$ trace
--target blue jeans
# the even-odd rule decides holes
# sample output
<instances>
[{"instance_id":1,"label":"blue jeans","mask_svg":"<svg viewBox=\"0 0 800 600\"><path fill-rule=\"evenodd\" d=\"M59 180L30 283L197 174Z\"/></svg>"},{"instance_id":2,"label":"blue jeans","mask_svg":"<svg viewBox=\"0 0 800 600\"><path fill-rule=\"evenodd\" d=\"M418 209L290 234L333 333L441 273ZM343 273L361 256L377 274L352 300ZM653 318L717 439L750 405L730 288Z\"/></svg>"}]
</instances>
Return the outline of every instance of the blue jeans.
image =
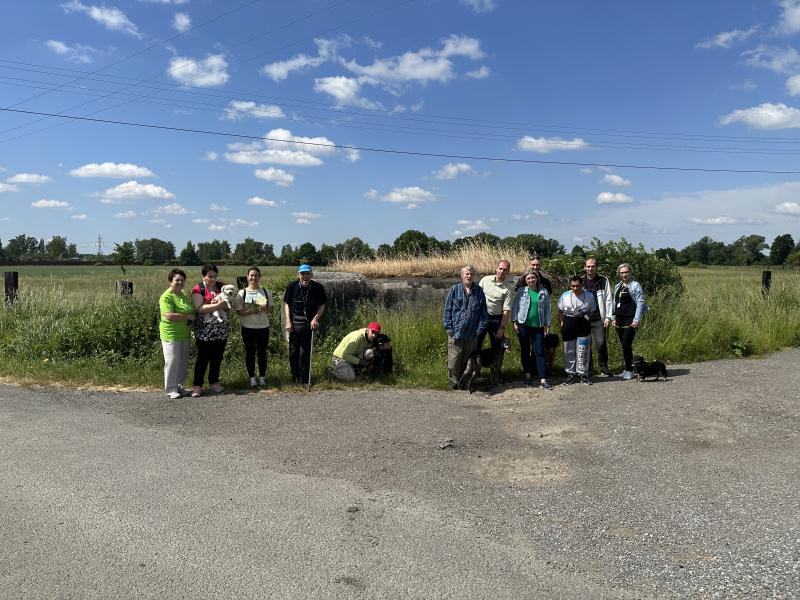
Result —
<instances>
[{"instance_id":1,"label":"blue jeans","mask_svg":"<svg viewBox=\"0 0 800 600\"><path fill-rule=\"evenodd\" d=\"M537 371L539 379L546 379L546 363L543 351L544 329L541 327L531 327L520 324L518 327L518 337L520 342L521 354L521 363L522 369L525 374L532 374L531 346L533 346L533 352L535 356Z\"/></svg>"}]
</instances>

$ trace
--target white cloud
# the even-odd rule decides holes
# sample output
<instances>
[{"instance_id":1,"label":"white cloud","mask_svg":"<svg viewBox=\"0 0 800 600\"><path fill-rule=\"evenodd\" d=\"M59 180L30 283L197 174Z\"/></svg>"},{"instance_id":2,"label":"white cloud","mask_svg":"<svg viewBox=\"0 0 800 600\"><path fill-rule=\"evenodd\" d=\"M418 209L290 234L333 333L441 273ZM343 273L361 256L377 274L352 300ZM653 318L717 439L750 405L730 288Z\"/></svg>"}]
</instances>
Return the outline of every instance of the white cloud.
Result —
<instances>
[{"instance_id":1,"label":"white cloud","mask_svg":"<svg viewBox=\"0 0 800 600\"><path fill-rule=\"evenodd\" d=\"M166 220L162 218L156 218L148 220L149 223L165 225L168 224Z\"/></svg>"},{"instance_id":2,"label":"white cloud","mask_svg":"<svg viewBox=\"0 0 800 600\"><path fill-rule=\"evenodd\" d=\"M580 172L583 174L592 174L593 172L594 171L590 168L586 167L582 168L581 167Z\"/></svg>"},{"instance_id":3,"label":"white cloud","mask_svg":"<svg viewBox=\"0 0 800 600\"><path fill-rule=\"evenodd\" d=\"M787 79L786 86L788 92L790 96L795 96L800 95L800 75L793 75Z\"/></svg>"},{"instance_id":4,"label":"white cloud","mask_svg":"<svg viewBox=\"0 0 800 600\"><path fill-rule=\"evenodd\" d=\"M437 55L447 58L455 56L460 56L468 58L472 60L479 60L485 57L485 53L480 49L480 42L478 39L466 36L461 36L453 34L441 40L442 44L442 48ZM423 49L420 53L426 53L428 49Z\"/></svg>"},{"instance_id":5,"label":"white cloud","mask_svg":"<svg viewBox=\"0 0 800 600\"><path fill-rule=\"evenodd\" d=\"M628 187L632 185L631 181L620 176L615 174L608 174L607 172L599 182L609 184L616 187Z\"/></svg>"},{"instance_id":6,"label":"white cloud","mask_svg":"<svg viewBox=\"0 0 800 600\"><path fill-rule=\"evenodd\" d=\"M293 212L292 215L295 219L295 223L300 224L310 224L314 220L322 217L322 215L317 213L305 212Z\"/></svg>"},{"instance_id":7,"label":"white cloud","mask_svg":"<svg viewBox=\"0 0 800 600\"><path fill-rule=\"evenodd\" d=\"M255 102L250 101L232 100L225 109L225 119L234 121L248 117L253 117L261 119L270 119L285 118L285 115L281 107L276 105L258 104Z\"/></svg>"},{"instance_id":8,"label":"white cloud","mask_svg":"<svg viewBox=\"0 0 800 600\"><path fill-rule=\"evenodd\" d=\"M478 14L488 13L496 8L496 4L495 0L460 0L463 5L467 6L474 12Z\"/></svg>"},{"instance_id":9,"label":"white cloud","mask_svg":"<svg viewBox=\"0 0 800 600\"><path fill-rule=\"evenodd\" d=\"M633 202L633 198L622 193L602 192L597 195L596 200L597 204L612 204L629 203Z\"/></svg>"},{"instance_id":10,"label":"white cloud","mask_svg":"<svg viewBox=\"0 0 800 600\"><path fill-rule=\"evenodd\" d=\"M0 182L0 193L12 192L16 192L18 191L18 187L16 185L8 184Z\"/></svg>"},{"instance_id":11,"label":"white cloud","mask_svg":"<svg viewBox=\"0 0 800 600\"><path fill-rule=\"evenodd\" d=\"M540 209L534 209L533 211L534 215L539 216L546 216L550 214L549 211Z\"/></svg>"},{"instance_id":12,"label":"white cloud","mask_svg":"<svg viewBox=\"0 0 800 600\"><path fill-rule=\"evenodd\" d=\"M133 218L137 216L137 213L133 211L128 211L124 212L119 212L114 214L114 217L120 219L128 219Z\"/></svg>"},{"instance_id":13,"label":"white cloud","mask_svg":"<svg viewBox=\"0 0 800 600\"><path fill-rule=\"evenodd\" d=\"M758 31L758 26L754 26L746 30L735 29L731 31L721 32L695 45L695 48L711 49L712 48L730 48L732 44L746 40Z\"/></svg>"},{"instance_id":14,"label":"white cloud","mask_svg":"<svg viewBox=\"0 0 800 600\"><path fill-rule=\"evenodd\" d=\"M30 206L34 208L67 208L71 205L68 202L56 200L48 199L41 199L36 201L32 202Z\"/></svg>"},{"instance_id":15,"label":"white cloud","mask_svg":"<svg viewBox=\"0 0 800 600\"><path fill-rule=\"evenodd\" d=\"M93 62L96 56L102 53L101 51L89 46L84 45L77 43L71 46L63 42L56 40L47 40L46 47L56 54L63 57L67 60L76 64L89 64Z\"/></svg>"},{"instance_id":16,"label":"white cloud","mask_svg":"<svg viewBox=\"0 0 800 600\"><path fill-rule=\"evenodd\" d=\"M249 205L258 206L262 206L275 208L279 206L277 202L273 200L265 199L258 196L255 196L250 198L245 202Z\"/></svg>"},{"instance_id":17,"label":"white cloud","mask_svg":"<svg viewBox=\"0 0 800 600\"><path fill-rule=\"evenodd\" d=\"M720 125L729 125L733 123L740 122L758 129L779 129L800 127L800 110L783 104L764 103L758 106L746 109L738 109L720 118Z\"/></svg>"},{"instance_id":18,"label":"white cloud","mask_svg":"<svg viewBox=\"0 0 800 600\"><path fill-rule=\"evenodd\" d=\"M464 219L457 220L457 225L465 231L485 231L491 228L482 220L478 220L472 221Z\"/></svg>"},{"instance_id":19,"label":"white cloud","mask_svg":"<svg viewBox=\"0 0 800 600\"><path fill-rule=\"evenodd\" d=\"M767 69L780 74L789 74L796 73L800 68L800 54L793 48L789 46L783 48L760 45L754 49L743 52L742 55L745 59L745 64L754 67Z\"/></svg>"},{"instance_id":20,"label":"white cloud","mask_svg":"<svg viewBox=\"0 0 800 600\"><path fill-rule=\"evenodd\" d=\"M174 215L180 215L189 213L189 210L185 208L185 207L178 203L172 203L167 205L157 207L153 210L153 214Z\"/></svg>"},{"instance_id":21,"label":"white cloud","mask_svg":"<svg viewBox=\"0 0 800 600\"><path fill-rule=\"evenodd\" d=\"M190 15L182 12L177 12L173 18L172 27L180 33L184 33L192 27Z\"/></svg>"},{"instance_id":22,"label":"white cloud","mask_svg":"<svg viewBox=\"0 0 800 600\"><path fill-rule=\"evenodd\" d=\"M32 173L19 173L5 180L9 183L32 183L37 184L46 183L52 180L49 176Z\"/></svg>"},{"instance_id":23,"label":"white cloud","mask_svg":"<svg viewBox=\"0 0 800 600\"><path fill-rule=\"evenodd\" d=\"M82 4L79 0L71 0L71 1L61 5L66 13L78 12L86 14L93 20L112 31L118 31L132 36L138 38L142 37L135 24L128 19L124 12L115 7L87 5Z\"/></svg>"},{"instance_id":24,"label":"white cloud","mask_svg":"<svg viewBox=\"0 0 800 600\"><path fill-rule=\"evenodd\" d=\"M221 54L214 54L200 60L182 57L172 57L167 74L178 82L188 86L197 87L211 87L223 85L229 81L230 77L227 71L228 63Z\"/></svg>"},{"instance_id":25,"label":"white cloud","mask_svg":"<svg viewBox=\"0 0 800 600\"><path fill-rule=\"evenodd\" d=\"M476 79L484 79L488 78L491 74L491 70L487 66L483 65L478 69L472 71L468 71L465 75L469 78Z\"/></svg>"},{"instance_id":26,"label":"white cloud","mask_svg":"<svg viewBox=\"0 0 800 600\"><path fill-rule=\"evenodd\" d=\"M230 210L227 206L216 203L211 203L209 206L209 210L217 212L222 212Z\"/></svg>"},{"instance_id":27,"label":"white cloud","mask_svg":"<svg viewBox=\"0 0 800 600\"><path fill-rule=\"evenodd\" d=\"M213 224L209 225L208 230L213 232L216 231L224 231L228 229L227 225L221 224Z\"/></svg>"},{"instance_id":28,"label":"white cloud","mask_svg":"<svg viewBox=\"0 0 800 600\"><path fill-rule=\"evenodd\" d=\"M333 141L325 137L312 137L296 136L286 129L278 128L270 131L264 136L267 148L278 149L290 149L299 147L304 151L313 154L325 155L335 153L337 150Z\"/></svg>"},{"instance_id":29,"label":"white cloud","mask_svg":"<svg viewBox=\"0 0 800 600\"><path fill-rule=\"evenodd\" d=\"M70 171L71 176L75 177L130 178L155 177L155 175L150 169L127 163L118 163L106 162L101 164L95 163L90 163Z\"/></svg>"},{"instance_id":30,"label":"white cloud","mask_svg":"<svg viewBox=\"0 0 800 600\"><path fill-rule=\"evenodd\" d=\"M453 180L460 174L468 174L475 175L476 173L474 169L469 165L465 163L448 163L433 174L436 179L443 180Z\"/></svg>"},{"instance_id":31,"label":"white cloud","mask_svg":"<svg viewBox=\"0 0 800 600\"><path fill-rule=\"evenodd\" d=\"M205 224L210 223L210 219L204 218L196 218L191 220L191 222L195 224Z\"/></svg>"},{"instance_id":32,"label":"white cloud","mask_svg":"<svg viewBox=\"0 0 800 600\"><path fill-rule=\"evenodd\" d=\"M363 108L373 110L383 110L383 106L379 103L368 100L360 96L361 83L358 79L342 76L330 76L332 77L316 78L314 84L314 91L318 93L325 93L332 97L339 106L350 106Z\"/></svg>"},{"instance_id":33,"label":"white cloud","mask_svg":"<svg viewBox=\"0 0 800 600\"><path fill-rule=\"evenodd\" d=\"M360 158L360 152L358 149L350 147L346 147L341 150L345 159L350 162L357 162Z\"/></svg>"},{"instance_id":34,"label":"white cloud","mask_svg":"<svg viewBox=\"0 0 800 600\"><path fill-rule=\"evenodd\" d=\"M239 218L235 218L237 219L232 219L229 223L229 227L252 226L257 226L259 223L256 221L249 221Z\"/></svg>"},{"instance_id":35,"label":"white cloud","mask_svg":"<svg viewBox=\"0 0 800 600\"><path fill-rule=\"evenodd\" d=\"M210 161L215 161L219 158L217 152L213 151L207 151L205 155L203 160Z\"/></svg>"},{"instance_id":36,"label":"white cloud","mask_svg":"<svg viewBox=\"0 0 800 600\"><path fill-rule=\"evenodd\" d=\"M588 148L589 144L580 138L575 138L571 140L566 140L557 137L553 138L535 138L531 136L525 136L517 141L517 148L520 150L546 154L554 151L565 150L582 150Z\"/></svg>"},{"instance_id":37,"label":"white cloud","mask_svg":"<svg viewBox=\"0 0 800 600\"><path fill-rule=\"evenodd\" d=\"M526 221L530 219L530 215L528 214L513 213L510 218L514 221Z\"/></svg>"},{"instance_id":38,"label":"white cloud","mask_svg":"<svg viewBox=\"0 0 800 600\"><path fill-rule=\"evenodd\" d=\"M180 5L187 4L190 0L139 0L140 2L149 3L159 4L172 5Z\"/></svg>"},{"instance_id":39,"label":"white cloud","mask_svg":"<svg viewBox=\"0 0 800 600\"><path fill-rule=\"evenodd\" d=\"M338 48L342 46L349 46L352 40L347 36L342 36L335 39L326 39L318 38L314 40L318 48L318 52L317 56L311 56L304 54L298 54L291 58L283 61L279 61L265 65L260 72L264 75L270 77L273 81L278 82L285 80L294 71L299 71L319 66L336 57Z\"/></svg>"},{"instance_id":40,"label":"white cloud","mask_svg":"<svg viewBox=\"0 0 800 600\"><path fill-rule=\"evenodd\" d=\"M83 213L76 213L78 214L74 214L69 218L76 220L85 220L87 217L87 215Z\"/></svg>"},{"instance_id":41,"label":"white cloud","mask_svg":"<svg viewBox=\"0 0 800 600\"><path fill-rule=\"evenodd\" d=\"M776 28L776 33L784 35L791 35L800 32L800 1L796 0L780 0L781 12L779 22Z\"/></svg>"},{"instance_id":42,"label":"white cloud","mask_svg":"<svg viewBox=\"0 0 800 600\"><path fill-rule=\"evenodd\" d=\"M310 167L322 165L323 163L319 158L303 151L296 151L268 149L266 150L244 150L229 152L225 152L225 158L230 162L241 164L255 165L267 163L289 166L302 167Z\"/></svg>"},{"instance_id":43,"label":"white cloud","mask_svg":"<svg viewBox=\"0 0 800 600\"><path fill-rule=\"evenodd\" d=\"M174 199L175 196L163 187L152 184L141 184L134 180L127 182L106 190L103 194L103 197L108 200L115 201L128 200L144 198L169 200Z\"/></svg>"},{"instance_id":44,"label":"white cloud","mask_svg":"<svg viewBox=\"0 0 800 600\"><path fill-rule=\"evenodd\" d=\"M410 187L394 188L392 191L380 198L382 202L387 202L401 204L406 204L408 208L417 208L420 203L436 201L436 194L417 186L408 186Z\"/></svg>"},{"instance_id":45,"label":"white cloud","mask_svg":"<svg viewBox=\"0 0 800 600\"><path fill-rule=\"evenodd\" d=\"M687 219L688 221L696 224L707 225L732 225L736 224L740 221L734 217L724 216L717 216L719 217L701 218L695 217L691 217Z\"/></svg>"},{"instance_id":46,"label":"white cloud","mask_svg":"<svg viewBox=\"0 0 800 600\"><path fill-rule=\"evenodd\" d=\"M800 203L787 201L779 204L774 207L774 212L782 214L796 215L800 216Z\"/></svg>"},{"instance_id":47,"label":"white cloud","mask_svg":"<svg viewBox=\"0 0 800 600\"><path fill-rule=\"evenodd\" d=\"M294 182L295 176L281 169L270 167L266 169L259 169L255 171L256 178L257 177L264 180L273 182L282 187L288 187Z\"/></svg>"},{"instance_id":48,"label":"white cloud","mask_svg":"<svg viewBox=\"0 0 800 600\"><path fill-rule=\"evenodd\" d=\"M375 189L370 189L362 195L364 198L370 200L378 200L379 198L379 192Z\"/></svg>"}]
</instances>

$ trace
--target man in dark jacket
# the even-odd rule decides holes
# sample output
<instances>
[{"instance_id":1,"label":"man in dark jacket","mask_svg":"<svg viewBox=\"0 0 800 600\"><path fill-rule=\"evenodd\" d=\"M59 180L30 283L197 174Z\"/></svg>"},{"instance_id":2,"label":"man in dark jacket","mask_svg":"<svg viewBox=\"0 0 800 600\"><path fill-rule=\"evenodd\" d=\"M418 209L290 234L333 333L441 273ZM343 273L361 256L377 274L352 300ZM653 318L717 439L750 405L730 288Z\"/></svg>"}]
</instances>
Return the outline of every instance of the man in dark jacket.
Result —
<instances>
[{"instance_id":1,"label":"man in dark jacket","mask_svg":"<svg viewBox=\"0 0 800 600\"><path fill-rule=\"evenodd\" d=\"M326 309L327 299L324 287L319 283L312 280L312 267L307 264L301 264L298 268L298 280L288 284L284 294L283 303L284 326L288 335L289 349L289 360L293 383L310 384L310 376L312 332L319 329L319 322Z\"/></svg>"}]
</instances>

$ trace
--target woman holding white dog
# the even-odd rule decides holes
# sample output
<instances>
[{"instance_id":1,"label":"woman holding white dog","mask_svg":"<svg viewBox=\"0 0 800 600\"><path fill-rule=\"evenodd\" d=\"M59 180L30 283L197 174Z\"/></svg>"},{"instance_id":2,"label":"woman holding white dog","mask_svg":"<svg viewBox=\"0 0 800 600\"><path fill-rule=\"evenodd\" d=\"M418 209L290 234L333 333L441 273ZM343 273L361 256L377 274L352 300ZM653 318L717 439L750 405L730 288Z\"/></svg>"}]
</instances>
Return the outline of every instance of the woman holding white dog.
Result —
<instances>
[{"instance_id":1,"label":"woman holding white dog","mask_svg":"<svg viewBox=\"0 0 800 600\"><path fill-rule=\"evenodd\" d=\"M221 393L223 389L219 382L221 364L227 341L229 330L228 312L230 305L222 292L223 282L217 280L218 268L213 264L208 264L202 267L202 281L191 290L192 302L198 314L195 330L197 352L191 396L196 398L202 394L205 375L208 368L208 380L210 390L215 393Z\"/></svg>"},{"instance_id":2,"label":"woman holding white dog","mask_svg":"<svg viewBox=\"0 0 800 600\"><path fill-rule=\"evenodd\" d=\"M549 332L551 321L551 302L549 293L542 283L540 276L536 271L531 270L525 276L526 285L517 290L511 312L514 329L519 338L521 353L521 364L524 375L524 385L529 386L533 385L531 374L532 370L531 346L535 356L537 371L540 378L539 387L546 390L553 390L552 385L546 380L546 371L547 365L544 355L544 338Z\"/></svg>"},{"instance_id":3,"label":"woman holding white dog","mask_svg":"<svg viewBox=\"0 0 800 600\"><path fill-rule=\"evenodd\" d=\"M648 308L644 300L644 293L640 284L633 280L632 269L628 263L621 263L617 269L617 273L621 280L616 284L613 296L614 300L611 314L612 324L616 329L623 353L625 365L623 372L618 375L624 380L629 380L633 378L633 355L632 344L642 317Z\"/></svg>"},{"instance_id":4,"label":"woman holding white dog","mask_svg":"<svg viewBox=\"0 0 800 600\"><path fill-rule=\"evenodd\" d=\"M248 372L250 388L266 385L265 379L267 367L267 348L269 340L269 319L268 312L273 309L273 301L271 293L264 287L260 287L261 272L257 266L250 266L247 272L248 286L237 294L234 304L241 321L241 331L245 352L245 365ZM256 355L258 359L259 379L255 378Z\"/></svg>"},{"instance_id":5,"label":"woman holding white dog","mask_svg":"<svg viewBox=\"0 0 800 600\"><path fill-rule=\"evenodd\" d=\"M159 330L164 358L164 380L165 390L170 399L179 399L184 393L183 384L187 374L190 349L190 337L189 324L195 317L195 308L190 299L184 292L186 277L185 272L179 269L172 269L168 275L169 287L159 298L160 319Z\"/></svg>"}]
</instances>

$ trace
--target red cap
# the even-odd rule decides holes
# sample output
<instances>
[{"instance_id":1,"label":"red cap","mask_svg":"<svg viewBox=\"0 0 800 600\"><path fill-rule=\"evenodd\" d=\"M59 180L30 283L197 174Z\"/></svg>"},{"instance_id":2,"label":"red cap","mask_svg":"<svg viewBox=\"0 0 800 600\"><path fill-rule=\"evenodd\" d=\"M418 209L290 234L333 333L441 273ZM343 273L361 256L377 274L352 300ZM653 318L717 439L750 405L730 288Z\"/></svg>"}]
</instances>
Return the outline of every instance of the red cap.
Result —
<instances>
[{"instance_id":1,"label":"red cap","mask_svg":"<svg viewBox=\"0 0 800 600\"><path fill-rule=\"evenodd\" d=\"M367 329L377 333L381 331L381 326L378 322L372 322L368 324Z\"/></svg>"}]
</instances>

